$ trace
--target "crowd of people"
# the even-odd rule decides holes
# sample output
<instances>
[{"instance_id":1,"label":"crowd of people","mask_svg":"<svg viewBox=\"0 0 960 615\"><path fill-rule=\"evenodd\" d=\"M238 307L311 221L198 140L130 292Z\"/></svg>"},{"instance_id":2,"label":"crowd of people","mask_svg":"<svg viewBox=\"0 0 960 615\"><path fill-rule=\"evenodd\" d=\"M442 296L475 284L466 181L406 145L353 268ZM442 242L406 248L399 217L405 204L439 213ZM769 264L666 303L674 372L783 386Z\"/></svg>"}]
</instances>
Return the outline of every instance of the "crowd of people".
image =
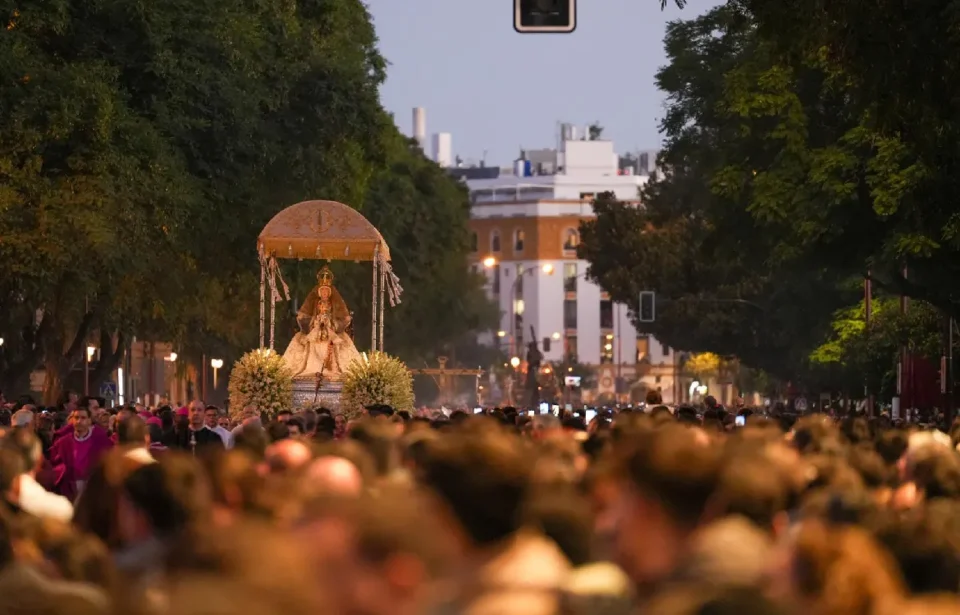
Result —
<instances>
[{"instance_id":1,"label":"crowd of people","mask_svg":"<svg viewBox=\"0 0 960 615\"><path fill-rule=\"evenodd\" d=\"M126 406L107 411L85 398L61 408L40 410L25 401L0 412L0 613L264 614L431 615L701 614L914 615L960 614L960 432L891 423L886 417L768 416L718 407L672 409L662 406L599 412L588 424L576 415L535 414L504 408L427 418L378 406L349 421L321 408L266 417L250 406L232 417L198 400L181 409Z\"/></svg>"}]
</instances>

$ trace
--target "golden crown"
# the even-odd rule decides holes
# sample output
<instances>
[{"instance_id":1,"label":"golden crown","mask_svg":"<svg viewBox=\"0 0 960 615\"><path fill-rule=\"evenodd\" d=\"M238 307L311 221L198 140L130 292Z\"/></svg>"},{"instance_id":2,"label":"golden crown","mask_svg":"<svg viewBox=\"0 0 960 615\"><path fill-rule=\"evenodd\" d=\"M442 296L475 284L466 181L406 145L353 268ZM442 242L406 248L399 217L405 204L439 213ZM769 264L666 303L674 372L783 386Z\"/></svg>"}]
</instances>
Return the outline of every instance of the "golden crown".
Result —
<instances>
[{"instance_id":1,"label":"golden crown","mask_svg":"<svg viewBox=\"0 0 960 615\"><path fill-rule=\"evenodd\" d=\"M328 266L324 266L317 274L317 279L321 286L332 286L334 275Z\"/></svg>"}]
</instances>

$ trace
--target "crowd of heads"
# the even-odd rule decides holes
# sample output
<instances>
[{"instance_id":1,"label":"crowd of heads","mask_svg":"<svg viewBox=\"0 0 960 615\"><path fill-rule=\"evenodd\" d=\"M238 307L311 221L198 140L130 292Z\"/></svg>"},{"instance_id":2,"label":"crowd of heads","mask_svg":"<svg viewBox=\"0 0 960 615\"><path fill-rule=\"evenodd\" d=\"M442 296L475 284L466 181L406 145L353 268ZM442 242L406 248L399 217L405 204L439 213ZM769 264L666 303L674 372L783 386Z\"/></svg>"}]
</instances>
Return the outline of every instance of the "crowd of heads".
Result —
<instances>
[{"instance_id":1,"label":"crowd of heads","mask_svg":"<svg viewBox=\"0 0 960 615\"><path fill-rule=\"evenodd\" d=\"M960 613L960 431L896 425L885 419L777 416L729 412L718 404L688 412L660 406L599 413L588 422L577 416L531 415L511 408L421 418L380 406L349 422L324 408L264 416L251 406L230 417L198 401L185 414L166 408L125 407L102 413L84 402L68 414L54 410L47 428L43 413L25 406L0 417L0 486L6 505L0 508L0 611L121 613L392 614L563 615L576 613L882 615ZM110 431L117 443L98 460L73 503L71 516L31 514L22 507L24 476L39 476L61 436L85 441L84 431ZM197 446L199 430L224 431L222 446Z\"/></svg>"}]
</instances>

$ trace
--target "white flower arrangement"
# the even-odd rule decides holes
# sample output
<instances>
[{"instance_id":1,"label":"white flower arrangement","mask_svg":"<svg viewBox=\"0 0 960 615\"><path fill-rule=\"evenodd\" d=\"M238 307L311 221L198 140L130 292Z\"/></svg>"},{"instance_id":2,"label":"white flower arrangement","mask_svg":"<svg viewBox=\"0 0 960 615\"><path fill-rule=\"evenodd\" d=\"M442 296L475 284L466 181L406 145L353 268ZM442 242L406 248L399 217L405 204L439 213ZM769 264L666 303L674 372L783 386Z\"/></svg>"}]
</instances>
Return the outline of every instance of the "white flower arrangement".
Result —
<instances>
[{"instance_id":1,"label":"white flower arrangement","mask_svg":"<svg viewBox=\"0 0 960 615\"><path fill-rule=\"evenodd\" d=\"M385 353L374 351L368 355L364 353L361 359L353 362L344 374L340 401L342 413L349 419L362 414L366 406L381 404L390 405L395 411L412 410L414 406L413 377L403 362Z\"/></svg>"},{"instance_id":2,"label":"white flower arrangement","mask_svg":"<svg viewBox=\"0 0 960 615\"><path fill-rule=\"evenodd\" d=\"M293 375L279 354L269 349L257 349L243 355L234 365L231 372L228 388L231 412L238 415L247 405L255 405L262 413L274 413L292 408L293 396Z\"/></svg>"}]
</instances>

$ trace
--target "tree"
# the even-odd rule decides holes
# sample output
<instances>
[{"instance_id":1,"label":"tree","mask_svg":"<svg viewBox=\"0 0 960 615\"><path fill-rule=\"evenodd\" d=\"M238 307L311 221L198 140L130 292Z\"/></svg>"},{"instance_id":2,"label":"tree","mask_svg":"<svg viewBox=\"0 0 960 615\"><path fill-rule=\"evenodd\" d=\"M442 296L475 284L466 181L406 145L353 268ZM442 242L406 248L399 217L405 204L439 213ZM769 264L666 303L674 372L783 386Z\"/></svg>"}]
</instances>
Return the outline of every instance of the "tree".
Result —
<instances>
[{"instance_id":1,"label":"tree","mask_svg":"<svg viewBox=\"0 0 960 615\"><path fill-rule=\"evenodd\" d=\"M706 352L691 355L684 364L684 369L699 380L704 381L718 376L722 365L722 358L714 353Z\"/></svg>"},{"instance_id":2,"label":"tree","mask_svg":"<svg viewBox=\"0 0 960 615\"><path fill-rule=\"evenodd\" d=\"M871 323L866 324L864 303L840 310L836 313L833 325L833 334L811 353L811 360L816 365L831 370L837 381L836 389L857 398L863 394L864 386L886 398L896 395L896 368L902 349L938 362L942 348L941 341L942 317L936 308L923 302L912 302L906 313L901 315L898 298L880 298L872 302Z\"/></svg>"},{"instance_id":3,"label":"tree","mask_svg":"<svg viewBox=\"0 0 960 615\"><path fill-rule=\"evenodd\" d=\"M53 402L70 367L81 359L92 332L98 330L105 351L101 365L115 364L125 344L121 332L140 317L131 314L132 305L156 303L170 288L161 272L171 267L167 256L197 199L196 184L186 172L183 158L150 123L129 110L125 93L118 87L118 71L110 63L96 58L80 58L64 63L60 34L72 25L65 13L52 13L35 3L27 3L16 12L0 42L0 74L7 85L0 90L0 111L6 119L0 127L0 237L0 258L6 265L0 276L0 312L4 313L3 346L0 350L0 369L4 387L22 390L32 369L42 363L47 371L46 402Z\"/></svg>"},{"instance_id":4,"label":"tree","mask_svg":"<svg viewBox=\"0 0 960 615\"><path fill-rule=\"evenodd\" d=\"M673 347L739 357L745 364L784 378L794 378L803 368L810 349L828 329L833 311L852 302L860 291L847 280L857 272L786 257L790 251L782 233L751 214L749 195L727 189L728 168L745 160L766 160L775 153L753 136L767 128L767 118L744 120L731 103L730 73L744 66L759 66L770 62L756 42L750 17L734 5L723 6L697 19L671 23L664 43L671 62L656 75L659 87L667 94L668 108L661 127L666 139L658 163L663 173L644 186L641 208L624 205L606 194L595 201L596 219L582 224L581 256L590 262L589 274L616 299L636 308L639 291L654 290L658 295L657 323L636 325Z\"/></svg>"},{"instance_id":5,"label":"tree","mask_svg":"<svg viewBox=\"0 0 960 615\"><path fill-rule=\"evenodd\" d=\"M257 292L255 238L270 216L292 202L321 196L362 207L370 194L370 218L377 218L377 203L392 203L383 187L390 183L386 152L394 152L390 169L404 171L397 131L380 105L378 89L386 71L368 12L359 0L245 3L237 0L149 4L68 2L57 12L37 0L21 1L0 41L0 110L5 118L0 136L0 259L15 266L0 273L1 386L23 390L30 372L39 364L47 366L47 402L52 401L92 335L111 350L97 368L112 371L130 338L174 340L184 358L214 352L229 359L256 344ZM426 191L435 190L436 215L422 221L408 215L386 235L401 254L410 238L449 247L461 239L455 225L467 214L451 204L452 192L437 176L419 168L404 181ZM420 310L419 328L408 331L421 347L431 343L425 333L430 292L450 282L452 289L435 308L455 317L454 293L467 287L458 251L424 269L421 281L411 269L404 311ZM464 331L441 319L440 340L456 337ZM401 210L383 207L379 221L388 221ZM473 309L472 294L460 296ZM459 279L450 273L461 264Z\"/></svg>"},{"instance_id":6,"label":"tree","mask_svg":"<svg viewBox=\"0 0 960 615\"><path fill-rule=\"evenodd\" d=\"M855 122L845 133L819 143L804 143L824 162L816 175L805 182L808 187L815 180L846 185L855 192L855 199L799 203L790 213L795 223L797 249L810 253L818 252L821 242L810 236L811 222L821 220L827 210L831 218L844 217L844 224L831 226L850 237L856 231L869 240L869 249L846 251L846 259L868 262L878 288L924 301L956 317L960 301L951 288L960 268L959 218L955 204L960 193L960 127L953 102L960 91L952 52L958 50L951 5L943 0L926 4L923 11L905 11L900 3L851 0L827 3L804 0L789 3L749 0L744 4L754 17L759 34L787 71L815 62L822 66L838 107Z\"/></svg>"}]
</instances>

